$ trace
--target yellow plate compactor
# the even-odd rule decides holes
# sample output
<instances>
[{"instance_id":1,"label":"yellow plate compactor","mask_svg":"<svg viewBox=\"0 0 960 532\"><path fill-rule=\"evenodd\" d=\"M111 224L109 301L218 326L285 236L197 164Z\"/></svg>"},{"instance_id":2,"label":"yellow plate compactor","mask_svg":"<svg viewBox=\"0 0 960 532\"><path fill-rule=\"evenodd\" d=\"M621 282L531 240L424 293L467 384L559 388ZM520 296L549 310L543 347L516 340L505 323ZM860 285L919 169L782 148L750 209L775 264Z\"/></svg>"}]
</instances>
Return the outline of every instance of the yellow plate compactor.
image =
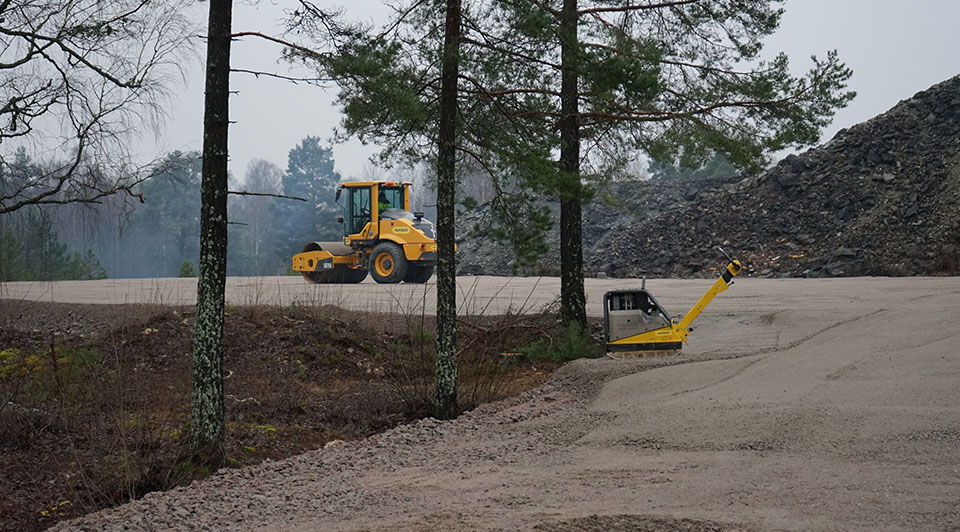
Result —
<instances>
[{"instance_id":1,"label":"yellow plate compactor","mask_svg":"<svg viewBox=\"0 0 960 532\"><path fill-rule=\"evenodd\" d=\"M732 258L720 248L716 248L729 260L720 277L683 318L678 320L672 317L645 287L645 278L640 289L628 289L608 291L604 296L605 340L608 352L661 352L678 351L687 340L687 335L693 330L691 324L713 298L733 284L733 278L742 271L742 262Z\"/></svg>"}]
</instances>

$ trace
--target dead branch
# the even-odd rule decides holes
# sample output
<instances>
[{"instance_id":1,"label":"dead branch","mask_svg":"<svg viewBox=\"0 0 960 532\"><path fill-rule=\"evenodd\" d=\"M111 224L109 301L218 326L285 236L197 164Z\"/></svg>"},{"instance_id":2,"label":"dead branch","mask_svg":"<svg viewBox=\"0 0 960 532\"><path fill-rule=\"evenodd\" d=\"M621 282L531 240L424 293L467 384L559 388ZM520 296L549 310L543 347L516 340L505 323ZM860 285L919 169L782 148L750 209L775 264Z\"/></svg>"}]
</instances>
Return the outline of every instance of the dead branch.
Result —
<instances>
[{"instance_id":1,"label":"dead branch","mask_svg":"<svg viewBox=\"0 0 960 532\"><path fill-rule=\"evenodd\" d=\"M307 202L307 199L295 196L292 196L274 193L251 192L245 191L228 191L228 194L234 195L245 196L273 197L278 198L295 200Z\"/></svg>"}]
</instances>

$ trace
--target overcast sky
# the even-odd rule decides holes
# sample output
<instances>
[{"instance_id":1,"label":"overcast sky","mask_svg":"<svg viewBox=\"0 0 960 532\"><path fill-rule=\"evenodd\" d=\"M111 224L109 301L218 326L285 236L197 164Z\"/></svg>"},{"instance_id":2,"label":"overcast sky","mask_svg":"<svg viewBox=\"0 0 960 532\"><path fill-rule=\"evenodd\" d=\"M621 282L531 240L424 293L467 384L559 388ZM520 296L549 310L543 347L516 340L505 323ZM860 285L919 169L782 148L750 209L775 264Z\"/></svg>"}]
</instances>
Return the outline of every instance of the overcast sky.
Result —
<instances>
[{"instance_id":1,"label":"overcast sky","mask_svg":"<svg viewBox=\"0 0 960 532\"><path fill-rule=\"evenodd\" d=\"M831 127L825 131L821 141L829 140L836 131L871 118L921 90L960 73L960 31L956 30L960 15L960 0L788 0L780 30L767 41L766 52L771 56L782 50L789 55L796 75L810 69L810 55L824 56L828 50L837 49L841 58L854 72L849 86L859 94L847 108L838 112ZM288 151L309 134L328 140L341 117L333 101L335 91L241 74L233 74L231 106L230 155L230 171L241 179L251 158L265 159L285 169ZM179 94L158 146L151 141L146 151L164 152L176 149L200 149L202 141L203 71L199 61L188 70L188 81ZM292 0L261 0L255 7L241 0L235 2L234 31L280 32L278 24L285 11L297 3ZM247 40L234 44L232 63L233 67L286 72L286 66L277 64L278 46ZM354 142L333 146L336 168L344 178L368 177L366 159L374 150ZM351 15L374 21L386 12L377 0L357 0L334 3L348 5Z\"/></svg>"}]
</instances>

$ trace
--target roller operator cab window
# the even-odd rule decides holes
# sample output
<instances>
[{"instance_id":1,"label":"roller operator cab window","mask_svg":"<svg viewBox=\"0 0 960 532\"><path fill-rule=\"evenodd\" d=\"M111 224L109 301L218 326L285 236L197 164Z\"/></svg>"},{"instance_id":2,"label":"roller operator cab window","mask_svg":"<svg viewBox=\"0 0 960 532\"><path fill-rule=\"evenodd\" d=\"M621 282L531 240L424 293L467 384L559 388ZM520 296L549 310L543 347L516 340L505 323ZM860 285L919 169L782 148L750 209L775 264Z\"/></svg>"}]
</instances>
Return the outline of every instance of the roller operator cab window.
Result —
<instances>
[{"instance_id":1,"label":"roller operator cab window","mask_svg":"<svg viewBox=\"0 0 960 532\"><path fill-rule=\"evenodd\" d=\"M404 208L402 187L387 187L383 186L379 187L378 204L380 212L389 208L397 208L402 209Z\"/></svg>"},{"instance_id":2,"label":"roller operator cab window","mask_svg":"<svg viewBox=\"0 0 960 532\"><path fill-rule=\"evenodd\" d=\"M371 188L350 188L350 200L347 204L347 219L349 223L347 225L347 235L359 233L363 229L365 225L371 221Z\"/></svg>"}]
</instances>

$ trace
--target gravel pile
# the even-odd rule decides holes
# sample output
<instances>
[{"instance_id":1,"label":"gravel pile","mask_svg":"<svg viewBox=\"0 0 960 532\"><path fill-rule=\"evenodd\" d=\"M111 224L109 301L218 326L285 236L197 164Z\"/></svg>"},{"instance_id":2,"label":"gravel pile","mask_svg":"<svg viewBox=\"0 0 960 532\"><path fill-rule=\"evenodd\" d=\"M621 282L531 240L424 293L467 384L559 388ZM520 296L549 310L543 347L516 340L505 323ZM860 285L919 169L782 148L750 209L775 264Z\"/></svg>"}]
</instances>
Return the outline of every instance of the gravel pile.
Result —
<instances>
[{"instance_id":1,"label":"gravel pile","mask_svg":"<svg viewBox=\"0 0 960 532\"><path fill-rule=\"evenodd\" d=\"M678 277L711 276L722 260L713 248L719 244L748 261L748 274L772 277L829 277L875 275L922 275L957 274L960 239L960 75L925 90L871 120L839 132L830 142L799 155L790 155L762 175L690 182L616 182L604 187L583 211L585 274L631 277L647 274ZM458 256L460 274L510 274L513 264L511 252L480 233L462 239ZM559 268L557 244L551 250L528 274L557 275ZM463 227L472 227L483 210L462 216Z\"/></svg>"},{"instance_id":2,"label":"gravel pile","mask_svg":"<svg viewBox=\"0 0 960 532\"><path fill-rule=\"evenodd\" d=\"M136 501L55 525L51 531L89 532L181 530L185 531L292 530L306 518L339 520L358 515L400 523L397 508L409 503L413 494L398 492L370 480L357 478L358 471L375 471L384 476L408 468L421 468L426 471L457 471L498 460L504 455L530 457L541 456L568 445L587 430L584 419L578 419L582 403L548 384L542 390L497 403L484 405L452 421L440 421L430 418L395 428L363 440L351 442L332 441L327 447L277 462L267 461L259 465L237 469L222 469L209 479L165 492L153 492ZM518 429L519 423L548 418L546 426ZM400 529L429 529L408 524ZM425 506L437 501L421 501Z\"/></svg>"}]
</instances>

